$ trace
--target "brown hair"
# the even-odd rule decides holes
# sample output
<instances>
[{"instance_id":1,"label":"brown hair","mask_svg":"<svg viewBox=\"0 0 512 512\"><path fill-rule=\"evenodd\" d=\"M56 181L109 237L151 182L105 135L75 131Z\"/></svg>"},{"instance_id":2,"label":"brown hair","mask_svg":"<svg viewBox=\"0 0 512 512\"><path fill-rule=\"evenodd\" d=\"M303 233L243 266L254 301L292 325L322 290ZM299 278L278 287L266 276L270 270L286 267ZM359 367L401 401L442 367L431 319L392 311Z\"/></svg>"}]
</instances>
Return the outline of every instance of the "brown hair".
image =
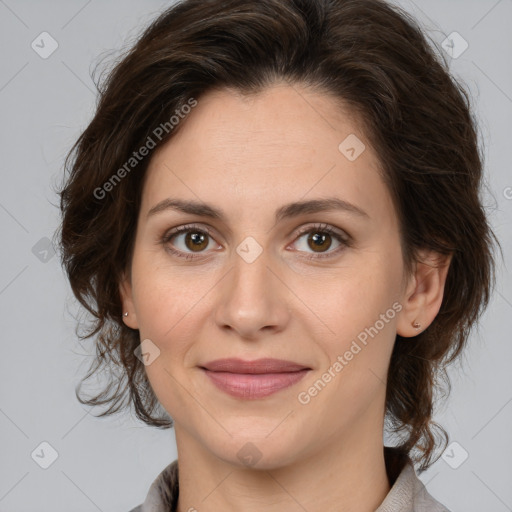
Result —
<instances>
[{"instance_id":1,"label":"brown hair","mask_svg":"<svg viewBox=\"0 0 512 512\"><path fill-rule=\"evenodd\" d=\"M415 337L404 340L397 335L389 367L386 402L388 427L400 437L399 450L421 463L420 471L430 466L437 445L435 430L441 431L446 446L448 435L432 420L435 390L441 376L450 388L444 365L454 360L466 344L471 328L487 305L495 281L492 245L498 242L489 225L479 195L483 179L482 161L468 93L448 72L448 67L431 48L416 21L407 13L380 0L183 0L165 11L146 28L131 49L113 67L98 87L99 99L94 117L66 157L65 167L70 173L61 191L61 258L75 296L94 317L94 325L81 339L96 336L96 357L83 383L104 366L110 379L101 393L80 403L92 405L110 404L102 416L119 411L130 399L138 418L150 425L168 429L174 424L168 415L153 417L155 410L163 411L150 386L143 365L133 352L140 345L139 332L123 324L118 283L130 265L145 170L150 158L142 159L135 169L99 197L97 191L119 171L136 150L155 137L155 127L168 123L171 115L213 88L228 87L246 94L256 93L278 80L312 87L341 101L356 113L379 160L399 217L404 264L409 273L421 248L452 255L441 308L432 325ZM159 147L179 129L179 125L157 141Z\"/></svg>"}]
</instances>

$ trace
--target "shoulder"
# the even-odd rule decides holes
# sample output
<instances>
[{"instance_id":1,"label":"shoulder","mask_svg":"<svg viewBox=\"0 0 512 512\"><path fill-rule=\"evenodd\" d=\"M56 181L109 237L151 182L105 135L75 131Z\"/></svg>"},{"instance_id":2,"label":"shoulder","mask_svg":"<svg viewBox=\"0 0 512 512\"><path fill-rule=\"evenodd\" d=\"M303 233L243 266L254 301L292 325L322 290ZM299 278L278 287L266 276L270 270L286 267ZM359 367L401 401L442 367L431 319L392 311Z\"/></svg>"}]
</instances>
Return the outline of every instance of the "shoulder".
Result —
<instances>
[{"instance_id":1,"label":"shoulder","mask_svg":"<svg viewBox=\"0 0 512 512\"><path fill-rule=\"evenodd\" d=\"M143 503L132 509L128 512L174 512L176 509L179 491L178 482L178 462L176 460L164 468L164 469L155 479L152 483Z\"/></svg>"},{"instance_id":2,"label":"shoulder","mask_svg":"<svg viewBox=\"0 0 512 512\"><path fill-rule=\"evenodd\" d=\"M408 474L407 476L411 481L413 492L413 508L414 512L451 512L447 508L432 496L431 496L422 482L416 475L412 462L405 468Z\"/></svg>"},{"instance_id":3,"label":"shoulder","mask_svg":"<svg viewBox=\"0 0 512 512\"><path fill-rule=\"evenodd\" d=\"M403 465L387 496L379 507L375 512L451 512L446 507L429 494L426 488L417 475L412 461L406 456Z\"/></svg>"}]
</instances>

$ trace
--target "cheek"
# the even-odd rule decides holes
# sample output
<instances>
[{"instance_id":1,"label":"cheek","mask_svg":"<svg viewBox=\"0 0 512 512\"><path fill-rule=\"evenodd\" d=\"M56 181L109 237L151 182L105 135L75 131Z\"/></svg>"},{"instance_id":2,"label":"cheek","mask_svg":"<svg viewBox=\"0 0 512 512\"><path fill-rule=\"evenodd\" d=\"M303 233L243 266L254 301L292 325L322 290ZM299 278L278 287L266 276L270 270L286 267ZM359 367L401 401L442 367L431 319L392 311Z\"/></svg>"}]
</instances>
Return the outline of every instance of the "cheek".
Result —
<instances>
[{"instance_id":1,"label":"cheek","mask_svg":"<svg viewBox=\"0 0 512 512\"><path fill-rule=\"evenodd\" d=\"M396 282L398 274L396 270L384 265L376 259L372 261L368 259L358 268L354 264L340 272L333 273L328 276L319 274L316 279L307 279L296 283L294 290L297 296L301 298L306 307L310 308L316 319L322 332L328 334L328 339L336 340L356 337L359 333L379 320L381 314L385 314L399 296L399 289ZM394 310L389 313L393 319Z\"/></svg>"},{"instance_id":2,"label":"cheek","mask_svg":"<svg viewBox=\"0 0 512 512\"><path fill-rule=\"evenodd\" d=\"M380 396L382 400L385 394L388 367L396 335L395 318L400 306L398 302L381 307L377 302L367 303L363 307L352 301L345 301L346 309L338 314L336 323L330 322L336 331L336 336L330 338L330 342L321 341L321 348L326 355L326 361L313 378L300 389L308 396L302 396L306 401L309 397L318 409L331 411L333 419L328 421L334 432L339 421L349 422L365 413L371 403Z\"/></svg>"},{"instance_id":3,"label":"cheek","mask_svg":"<svg viewBox=\"0 0 512 512\"><path fill-rule=\"evenodd\" d=\"M158 247L153 250L141 250L134 255L132 270L133 294L141 336L152 337L163 342L169 337L173 336L178 325L190 315L209 287L207 275L203 273L202 275L176 265L170 265L168 258L163 248Z\"/></svg>"},{"instance_id":4,"label":"cheek","mask_svg":"<svg viewBox=\"0 0 512 512\"><path fill-rule=\"evenodd\" d=\"M158 359L152 364L146 367L146 372L153 388L159 399L174 404L180 402L179 383L186 380L186 372L192 364L191 360L194 343L198 338L198 330L205 322L208 316L209 298L205 296L218 280L212 273L188 270L175 266L155 266L148 258L135 260L132 272L135 305L141 341L148 339L157 347Z\"/></svg>"},{"instance_id":5,"label":"cheek","mask_svg":"<svg viewBox=\"0 0 512 512\"><path fill-rule=\"evenodd\" d=\"M325 355L323 371L330 369L336 376L333 388L340 386L340 392L350 401L351 393L358 395L366 389L370 394L380 380L385 382L387 369L396 335L396 316L402 307L399 301L400 254L380 252L369 253L359 259L360 263L348 266L330 279L323 280L310 290L309 303L318 316L319 331L314 336ZM331 367L337 361L336 369ZM325 375L325 380L329 380L329 375Z\"/></svg>"}]
</instances>

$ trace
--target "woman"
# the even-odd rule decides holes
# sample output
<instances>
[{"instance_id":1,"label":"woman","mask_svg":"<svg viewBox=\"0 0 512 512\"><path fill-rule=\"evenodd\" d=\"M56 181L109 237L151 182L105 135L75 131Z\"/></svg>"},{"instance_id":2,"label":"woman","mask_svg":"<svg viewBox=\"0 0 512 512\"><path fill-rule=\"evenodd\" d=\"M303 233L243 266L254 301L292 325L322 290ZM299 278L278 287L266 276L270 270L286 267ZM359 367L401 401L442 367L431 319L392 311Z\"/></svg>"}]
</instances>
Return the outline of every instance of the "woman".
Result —
<instances>
[{"instance_id":1,"label":"woman","mask_svg":"<svg viewBox=\"0 0 512 512\"><path fill-rule=\"evenodd\" d=\"M111 71L102 87L96 114L67 157L71 172L61 192L63 261L75 295L97 320L86 337L96 336L97 359L86 379L104 366L111 372L111 383L103 393L81 403L111 405L103 415L119 411L127 394L139 418L149 425L175 429L178 457L156 478L143 504L133 511L303 510L370 511L446 511L425 489L415 473L430 467L449 436L432 421L435 386L445 367L462 352L472 327L488 302L493 282L493 234L479 199L483 166L467 94L434 54L413 18L380 0L185 0L168 9L146 29L129 53ZM394 447L383 445L383 431L397 436Z\"/></svg>"}]
</instances>

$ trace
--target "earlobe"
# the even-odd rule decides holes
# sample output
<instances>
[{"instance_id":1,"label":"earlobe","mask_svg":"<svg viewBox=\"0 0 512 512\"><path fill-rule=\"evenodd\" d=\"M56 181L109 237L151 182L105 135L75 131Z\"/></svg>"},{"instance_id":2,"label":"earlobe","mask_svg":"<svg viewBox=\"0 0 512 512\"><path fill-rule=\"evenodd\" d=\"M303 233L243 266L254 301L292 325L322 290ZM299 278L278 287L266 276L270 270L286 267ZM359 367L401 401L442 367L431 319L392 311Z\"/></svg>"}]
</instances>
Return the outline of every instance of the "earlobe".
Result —
<instances>
[{"instance_id":1,"label":"earlobe","mask_svg":"<svg viewBox=\"0 0 512 512\"><path fill-rule=\"evenodd\" d=\"M442 255L432 251L423 254L421 260L416 262L414 271L410 278L402 299L402 309L397 319L397 334L403 337L413 337L424 331L434 320L440 309L444 293L445 285L451 259L451 255Z\"/></svg>"},{"instance_id":2,"label":"earlobe","mask_svg":"<svg viewBox=\"0 0 512 512\"><path fill-rule=\"evenodd\" d=\"M121 300L122 308L122 318L124 323L129 327L133 329L138 329L138 325L137 320L133 299L131 281L129 276L124 272L119 284L119 291Z\"/></svg>"}]
</instances>

